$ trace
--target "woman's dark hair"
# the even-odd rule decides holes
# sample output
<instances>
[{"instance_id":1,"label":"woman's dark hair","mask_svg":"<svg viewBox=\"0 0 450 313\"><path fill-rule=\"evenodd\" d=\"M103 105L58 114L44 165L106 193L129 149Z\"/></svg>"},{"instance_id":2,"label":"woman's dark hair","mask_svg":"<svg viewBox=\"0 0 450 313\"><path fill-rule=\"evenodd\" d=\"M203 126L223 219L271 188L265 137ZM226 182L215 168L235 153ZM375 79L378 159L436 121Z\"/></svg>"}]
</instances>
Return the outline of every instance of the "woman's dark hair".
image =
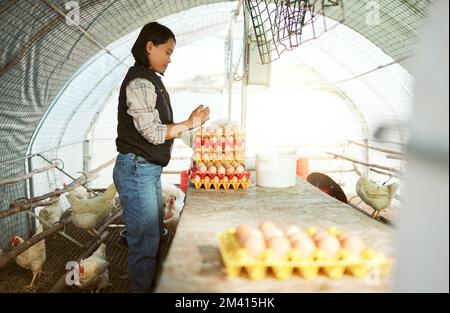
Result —
<instances>
[{"instance_id":1,"label":"woman's dark hair","mask_svg":"<svg viewBox=\"0 0 450 313\"><path fill-rule=\"evenodd\" d=\"M142 65L146 67L150 67L147 54L146 45L148 41L152 41L154 45L164 44L171 38L176 42L175 36L171 30L165 26L160 24L156 22L152 22L145 25L140 32L138 37L136 41L133 46L131 51L135 60L135 65Z\"/></svg>"}]
</instances>

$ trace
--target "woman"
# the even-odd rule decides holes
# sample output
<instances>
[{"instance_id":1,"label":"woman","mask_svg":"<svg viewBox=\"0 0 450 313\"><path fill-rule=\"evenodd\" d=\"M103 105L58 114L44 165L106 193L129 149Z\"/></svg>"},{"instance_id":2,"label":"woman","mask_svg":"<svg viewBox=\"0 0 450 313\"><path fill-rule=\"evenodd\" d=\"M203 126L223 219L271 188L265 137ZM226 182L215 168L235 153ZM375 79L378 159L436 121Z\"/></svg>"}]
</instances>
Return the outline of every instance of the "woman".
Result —
<instances>
[{"instance_id":1,"label":"woman","mask_svg":"<svg viewBox=\"0 0 450 313\"><path fill-rule=\"evenodd\" d=\"M158 249L163 231L163 211L161 181L162 170L169 162L174 139L181 136L182 132L200 126L209 119L209 108L201 106L194 110L188 119L178 124L174 124L170 98L158 73L163 75L169 64L176 42L174 34L166 26L153 22L143 27L132 49L135 63L127 72L120 89L118 109L118 135L116 141L118 154L113 173L113 179L118 191L124 212L124 218L127 229L128 255L128 273L135 292L151 292L155 273Z\"/></svg>"}]
</instances>

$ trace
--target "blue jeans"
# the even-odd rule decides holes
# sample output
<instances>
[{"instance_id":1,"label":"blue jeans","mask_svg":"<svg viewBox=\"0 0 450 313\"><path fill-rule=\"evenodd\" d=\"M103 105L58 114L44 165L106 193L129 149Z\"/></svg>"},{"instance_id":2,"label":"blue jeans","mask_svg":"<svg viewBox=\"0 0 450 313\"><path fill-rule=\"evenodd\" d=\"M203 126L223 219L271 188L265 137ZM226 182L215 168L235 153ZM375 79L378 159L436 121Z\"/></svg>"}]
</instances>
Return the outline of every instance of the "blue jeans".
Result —
<instances>
[{"instance_id":1,"label":"blue jeans","mask_svg":"<svg viewBox=\"0 0 450 313\"><path fill-rule=\"evenodd\" d=\"M123 209L124 218L127 229L128 257L128 274L134 288L134 292L147 292L151 291L152 282L154 279L157 262L158 251L163 231L163 211L161 181L162 166L153 164L148 162L143 158L130 153L126 154L119 153L117 157L113 173L113 180L118 192Z\"/></svg>"}]
</instances>

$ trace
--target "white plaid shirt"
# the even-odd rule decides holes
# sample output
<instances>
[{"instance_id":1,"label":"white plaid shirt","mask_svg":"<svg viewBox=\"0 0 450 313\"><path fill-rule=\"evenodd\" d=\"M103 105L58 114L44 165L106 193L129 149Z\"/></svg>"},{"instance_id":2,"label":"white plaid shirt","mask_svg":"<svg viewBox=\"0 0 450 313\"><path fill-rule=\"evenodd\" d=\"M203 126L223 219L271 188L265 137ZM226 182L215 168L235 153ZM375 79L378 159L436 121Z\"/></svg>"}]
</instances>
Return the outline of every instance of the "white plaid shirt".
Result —
<instances>
[{"instance_id":1,"label":"white plaid shirt","mask_svg":"<svg viewBox=\"0 0 450 313\"><path fill-rule=\"evenodd\" d=\"M126 88L126 96L127 100L126 103L128 107L127 113L133 117L134 124L138 132L149 142L155 145L164 143L167 131L167 126L161 123L158 110L156 108L157 97L153 83L146 79L140 78L136 78L131 81Z\"/></svg>"}]
</instances>

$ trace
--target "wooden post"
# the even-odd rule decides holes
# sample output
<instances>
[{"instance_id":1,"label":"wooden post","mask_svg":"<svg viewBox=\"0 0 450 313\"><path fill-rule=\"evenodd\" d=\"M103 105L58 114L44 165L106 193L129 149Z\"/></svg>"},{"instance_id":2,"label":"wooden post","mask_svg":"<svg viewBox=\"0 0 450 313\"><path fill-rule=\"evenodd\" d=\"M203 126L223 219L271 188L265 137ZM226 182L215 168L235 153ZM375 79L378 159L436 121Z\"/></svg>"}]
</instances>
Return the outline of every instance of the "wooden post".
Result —
<instances>
[{"instance_id":1,"label":"wooden post","mask_svg":"<svg viewBox=\"0 0 450 313\"><path fill-rule=\"evenodd\" d=\"M86 174L82 176L75 180L65 187L43 195L25 200L16 201L10 204L10 208L6 210L0 212L0 219L13 214L39 206L48 205L47 202L41 202L50 197L59 196L64 193L72 190L76 188L97 177L98 172L114 163L115 159L114 157L113 159L107 162Z\"/></svg>"},{"instance_id":2,"label":"wooden post","mask_svg":"<svg viewBox=\"0 0 450 313\"><path fill-rule=\"evenodd\" d=\"M16 177L0 180L0 186L3 185L14 183L30 178L36 174L43 172L49 171L49 170L54 168L58 166L57 163L54 163L50 165L49 166L33 170L28 173L28 174Z\"/></svg>"}]
</instances>

